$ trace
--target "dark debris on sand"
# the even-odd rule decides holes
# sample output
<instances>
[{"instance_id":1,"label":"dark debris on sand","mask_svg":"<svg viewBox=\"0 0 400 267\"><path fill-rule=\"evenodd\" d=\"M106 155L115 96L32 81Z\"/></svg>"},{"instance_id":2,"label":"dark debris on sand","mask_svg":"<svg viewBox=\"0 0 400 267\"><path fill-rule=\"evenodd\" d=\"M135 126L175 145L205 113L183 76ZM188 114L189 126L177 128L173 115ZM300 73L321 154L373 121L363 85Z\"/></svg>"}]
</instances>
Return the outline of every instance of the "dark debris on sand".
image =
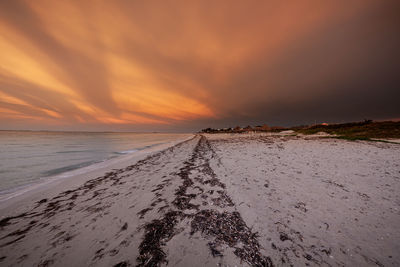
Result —
<instances>
[{"instance_id":1,"label":"dark debris on sand","mask_svg":"<svg viewBox=\"0 0 400 267\"><path fill-rule=\"evenodd\" d=\"M143 209L136 214L140 216L138 217L142 219L143 217L144 219L144 217L147 212L152 210L152 208L147 208Z\"/></svg>"},{"instance_id":2,"label":"dark debris on sand","mask_svg":"<svg viewBox=\"0 0 400 267\"><path fill-rule=\"evenodd\" d=\"M140 255L137 259L138 263L138 266L157 266L161 263L167 263L166 259L166 255L164 251L160 248L165 245L175 234L175 226L178 222L180 217L182 216L182 212L176 211L170 211L165 214L163 218L159 220L157 219L152 221L144 226L145 230L145 235L143 240L139 247L139 251Z\"/></svg>"},{"instance_id":3,"label":"dark debris on sand","mask_svg":"<svg viewBox=\"0 0 400 267\"><path fill-rule=\"evenodd\" d=\"M268 257L263 256L259 251L260 246L257 240L257 235L250 230L247 226L238 212L225 212L221 213L214 210L203 210L195 214L191 224L191 233L200 232L207 236L215 237L215 243L210 247L213 255L218 252L216 248L219 244L226 244L235 249L234 254L247 263L252 266L273 266L272 260Z\"/></svg>"},{"instance_id":4,"label":"dark debris on sand","mask_svg":"<svg viewBox=\"0 0 400 267\"><path fill-rule=\"evenodd\" d=\"M175 192L175 199L171 202L178 211L170 210L160 219L154 220L144 225L145 231L144 239L139 247L140 256L136 259L140 266L158 266L164 263L168 264L165 253L162 249L173 236L178 233L176 226L179 222L185 219L191 220L191 234L199 232L208 237L212 237L215 239L207 244L213 257L223 257L223 253L219 249L222 244L227 245L234 249L234 254L242 260L252 266L273 266L271 259L262 255L260 251L260 246L257 240L257 235L247 226L238 212L219 212L215 210L199 210L200 206L189 203L199 195L204 198L204 189L200 190L198 194L187 194L188 188L197 188L190 176L191 172L195 169L199 170L203 175L194 178L196 181L203 185L216 186L224 189L225 185L218 178L210 166L209 160L206 156L207 153L214 153L207 139L202 135L191 156L184 164L177 174L183 182ZM218 190L208 190L207 195L211 195L216 191L219 195L215 198L211 198L212 204L221 208L235 206L231 199L224 190ZM201 164L196 165L199 161Z\"/></svg>"},{"instance_id":5,"label":"dark debris on sand","mask_svg":"<svg viewBox=\"0 0 400 267\"><path fill-rule=\"evenodd\" d=\"M127 267L132 265L127 261L123 261L121 262L120 262L114 265L113 267Z\"/></svg>"},{"instance_id":6,"label":"dark debris on sand","mask_svg":"<svg viewBox=\"0 0 400 267\"><path fill-rule=\"evenodd\" d=\"M116 169L96 178L88 180L82 185L74 189L65 191L50 199L44 198L36 202L34 207L29 211L17 215L4 218L0 220L0 230L4 235L0 237L0 247L6 247L15 243L25 238L26 234L33 231L39 227L42 229L50 225L49 219L59 213L72 210L75 206L75 201L81 201L86 202L92 199L99 197L106 192L106 189L96 189L101 185L108 184L111 186L124 183L120 181L124 176L123 173L129 171L139 171L143 165L150 164L168 150L164 150L149 156L138 162L123 169ZM92 213L100 212L109 206L102 206L98 203L85 210ZM20 229L7 234L7 225L21 223ZM43 261L38 265L45 266L51 264L51 261ZM70 241L73 237L66 237L59 241L61 242ZM85 198L89 193L93 193L91 197ZM125 226L123 226L121 230L124 230ZM34 218L36 220L28 220Z\"/></svg>"}]
</instances>

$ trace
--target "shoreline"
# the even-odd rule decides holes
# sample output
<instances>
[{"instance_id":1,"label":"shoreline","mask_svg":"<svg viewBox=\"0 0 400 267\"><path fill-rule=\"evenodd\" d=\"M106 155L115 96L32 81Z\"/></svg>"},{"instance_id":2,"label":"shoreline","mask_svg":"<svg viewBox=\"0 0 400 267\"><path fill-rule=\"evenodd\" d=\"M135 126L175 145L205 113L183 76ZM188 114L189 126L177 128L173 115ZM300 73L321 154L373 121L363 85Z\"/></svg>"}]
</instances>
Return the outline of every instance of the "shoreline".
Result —
<instances>
[{"instance_id":1,"label":"shoreline","mask_svg":"<svg viewBox=\"0 0 400 267\"><path fill-rule=\"evenodd\" d=\"M12 209L2 210L0 245L0 262L5 265L88 266L147 266L154 265L189 266L243 265L248 266L326 265L337 266L396 266L400 264L398 252L400 248L400 198L397 193L400 189L399 145L371 142L360 142L295 135L204 135L198 135L157 152L99 174L82 177L73 183L51 187L51 193L38 194L13 205Z\"/></svg>"},{"instance_id":2,"label":"shoreline","mask_svg":"<svg viewBox=\"0 0 400 267\"><path fill-rule=\"evenodd\" d=\"M59 187L68 187L73 186L77 183L81 183L97 175L101 175L113 169L122 168L129 164L132 164L146 157L150 154L159 152L160 151L176 145L194 137L195 135L189 135L188 137L155 145L144 149L139 150L133 153L121 154L114 158L107 159L103 161L84 167L61 173L53 176L45 177L33 183L19 186L10 190L10 193L0 194L0 212L2 212L10 206L14 206L14 202L19 202L24 201L28 198L31 198L40 193L47 193Z\"/></svg>"}]
</instances>

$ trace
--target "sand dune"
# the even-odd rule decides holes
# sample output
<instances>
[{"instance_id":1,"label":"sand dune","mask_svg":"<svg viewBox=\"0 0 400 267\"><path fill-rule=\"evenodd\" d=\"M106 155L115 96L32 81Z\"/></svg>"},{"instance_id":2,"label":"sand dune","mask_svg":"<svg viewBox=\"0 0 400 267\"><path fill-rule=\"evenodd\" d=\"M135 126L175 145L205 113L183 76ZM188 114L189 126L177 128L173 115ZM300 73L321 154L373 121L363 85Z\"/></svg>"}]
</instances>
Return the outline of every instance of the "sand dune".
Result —
<instances>
[{"instance_id":1,"label":"sand dune","mask_svg":"<svg viewBox=\"0 0 400 267\"><path fill-rule=\"evenodd\" d=\"M62 190L50 188L22 201L11 203L2 208L0 226L0 265L5 266L128 266L132 265L147 266L163 265L184 266L250 265L255 266L320 266L400 266L400 146L396 144L348 141L313 137L221 134L198 136L162 151L153 153L147 157L122 168L114 168L101 175L76 180Z\"/></svg>"}]
</instances>

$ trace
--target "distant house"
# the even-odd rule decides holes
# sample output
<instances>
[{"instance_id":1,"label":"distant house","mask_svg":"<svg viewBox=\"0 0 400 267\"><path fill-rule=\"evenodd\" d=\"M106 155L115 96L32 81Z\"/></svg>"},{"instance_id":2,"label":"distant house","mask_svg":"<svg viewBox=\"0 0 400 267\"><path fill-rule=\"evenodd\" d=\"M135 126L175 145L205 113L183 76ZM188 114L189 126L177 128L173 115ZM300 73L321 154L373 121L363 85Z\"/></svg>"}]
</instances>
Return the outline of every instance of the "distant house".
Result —
<instances>
[{"instance_id":1,"label":"distant house","mask_svg":"<svg viewBox=\"0 0 400 267\"><path fill-rule=\"evenodd\" d=\"M243 128L243 131L250 132L250 131L254 131L254 129L250 126L246 126L248 127Z\"/></svg>"},{"instance_id":2,"label":"distant house","mask_svg":"<svg viewBox=\"0 0 400 267\"><path fill-rule=\"evenodd\" d=\"M217 130L212 128L208 128L201 130L201 132L206 133L213 133L217 132Z\"/></svg>"},{"instance_id":3,"label":"distant house","mask_svg":"<svg viewBox=\"0 0 400 267\"><path fill-rule=\"evenodd\" d=\"M241 132L242 130L243 129L239 126L237 126L232 130L235 132Z\"/></svg>"},{"instance_id":4,"label":"distant house","mask_svg":"<svg viewBox=\"0 0 400 267\"><path fill-rule=\"evenodd\" d=\"M271 126L270 128L267 124L264 124L261 128L262 131L270 131L271 130Z\"/></svg>"}]
</instances>

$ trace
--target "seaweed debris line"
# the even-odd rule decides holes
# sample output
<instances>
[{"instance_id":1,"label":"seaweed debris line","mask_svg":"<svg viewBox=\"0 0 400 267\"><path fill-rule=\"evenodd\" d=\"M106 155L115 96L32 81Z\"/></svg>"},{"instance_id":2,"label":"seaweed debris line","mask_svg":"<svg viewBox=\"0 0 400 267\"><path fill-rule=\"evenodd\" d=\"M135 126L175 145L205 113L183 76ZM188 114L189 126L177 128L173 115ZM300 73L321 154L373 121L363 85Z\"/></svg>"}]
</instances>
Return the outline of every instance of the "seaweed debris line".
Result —
<instances>
[{"instance_id":1,"label":"seaweed debris line","mask_svg":"<svg viewBox=\"0 0 400 267\"><path fill-rule=\"evenodd\" d=\"M185 265L246 264L254 266L273 266L270 258L262 254L256 233L247 226L225 188L225 184L220 181L210 165L210 160L217 157L210 144L204 136L197 135L193 138L151 155L131 165L121 169L112 169L103 175L88 179L65 190L46 192L34 199L34 204L8 212L0 221L0 265L75 266L89 265L104 266L134 266Z\"/></svg>"},{"instance_id":2,"label":"seaweed debris line","mask_svg":"<svg viewBox=\"0 0 400 267\"><path fill-rule=\"evenodd\" d=\"M139 266L156 266L162 263L168 263L167 256L163 249L168 241L176 235L181 235L189 230L184 227L190 225L190 236L199 233L207 239L207 245L212 256L222 258L224 254L223 247L232 247L234 255L251 266L273 266L272 260L260 252L260 245L257 240L257 233L253 233L244 221L225 189L225 185L217 177L210 165L210 159L217 156L205 137L201 136L190 157L174 176L181 178L182 183L175 191L174 198L171 203L167 203L168 210L162 209L163 216L159 219L155 219L142 226L145 230L145 236L140 246L140 255L137 259ZM161 191L163 185L156 187Z\"/></svg>"},{"instance_id":3,"label":"seaweed debris line","mask_svg":"<svg viewBox=\"0 0 400 267\"><path fill-rule=\"evenodd\" d=\"M399 144L344 140L309 136L250 134L203 134L136 160L128 166L116 166L90 174L75 177L67 183L56 186L0 209L0 266L242 266L400 266L400 214L399 210L400 196L400 166L399 162L400 148Z\"/></svg>"}]
</instances>

